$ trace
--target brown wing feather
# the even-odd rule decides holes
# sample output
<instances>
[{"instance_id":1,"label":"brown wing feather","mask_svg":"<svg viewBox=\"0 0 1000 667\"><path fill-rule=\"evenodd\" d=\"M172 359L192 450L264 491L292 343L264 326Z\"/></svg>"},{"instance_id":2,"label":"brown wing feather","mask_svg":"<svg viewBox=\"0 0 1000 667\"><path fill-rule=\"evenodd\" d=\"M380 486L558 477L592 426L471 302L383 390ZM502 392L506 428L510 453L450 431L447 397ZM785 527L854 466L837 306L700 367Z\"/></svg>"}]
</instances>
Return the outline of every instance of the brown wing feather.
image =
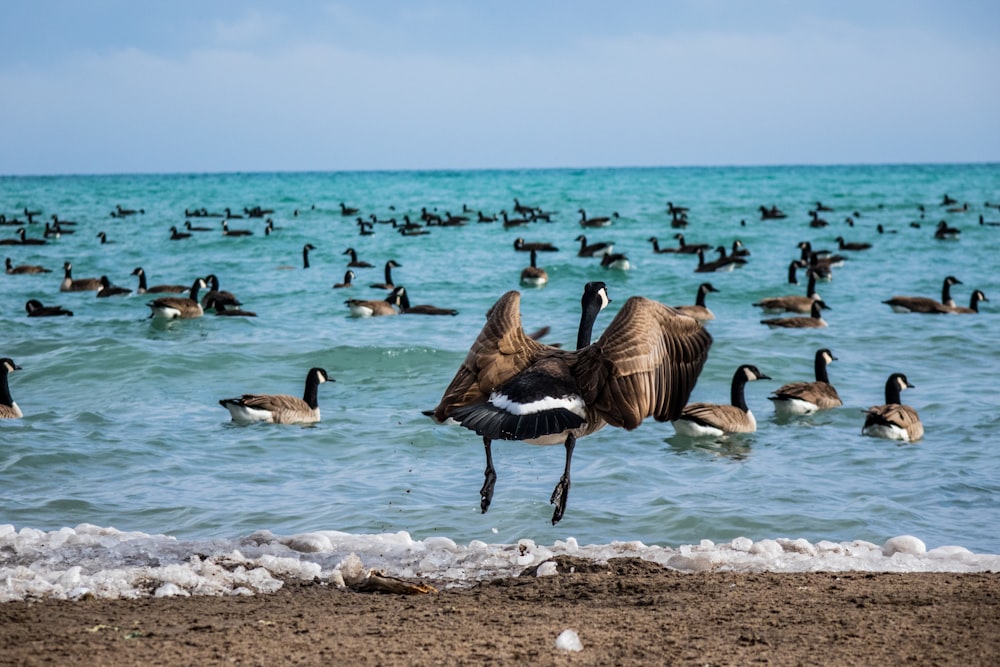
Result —
<instances>
[{"instance_id":1,"label":"brown wing feather","mask_svg":"<svg viewBox=\"0 0 1000 667\"><path fill-rule=\"evenodd\" d=\"M522 328L520 312L520 292L510 291L503 295L487 313L487 321L434 411L437 421L444 421L455 408L486 400L492 390L516 375L529 366L547 350L556 349L529 338Z\"/></svg>"},{"instance_id":2,"label":"brown wing feather","mask_svg":"<svg viewBox=\"0 0 1000 667\"><path fill-rule=\"evenodd\" d=\"M876 417L895 425L907 431L911 442L922 438L924 431L917 412L914 408L904 404L885 404L880 406L874 406L868 409L869 418Z\"/></svg>"},{"instance_id":3,"label":"brown wing feather","mask_svg":"<svg viewBox=\"0 0 1000 667\"><path fill-rule=\"evenodd\" d=\"M706 360L712 337L697 321L657 302L641 297L631 297L598 341L578 353L578 359L574 366L574 375L590 408L611 425L633 430L649 415L660 421L677 419L685 405Z\"/></svg>"},{"instance_id":4,"label":"brown wing feather","mask_svg":"<svg viewBox=\"0 0 1000 667\"><path fill-rule=\"evenodd\" d=\"M696 422L711 425L725 432L735 433L740 432L752 432L746 413L739 408L732 405L722 404L716 404L700 402L689 404L683 408L682 417Z\"/></svg>"},{"instance_id":5,"label":"brown wing feather","mask_svg":"<svg viewBox=\"0 0 1000 667\"><path fill-rule=\"evenodd\" d=\"M247 407L266 410L273 412L284 411L309 412L311 409L307 403L300 398L294 396L281 394L277 395L267 395L245 394L241 397L241 403Z\"/></svg>"}]
</instances>

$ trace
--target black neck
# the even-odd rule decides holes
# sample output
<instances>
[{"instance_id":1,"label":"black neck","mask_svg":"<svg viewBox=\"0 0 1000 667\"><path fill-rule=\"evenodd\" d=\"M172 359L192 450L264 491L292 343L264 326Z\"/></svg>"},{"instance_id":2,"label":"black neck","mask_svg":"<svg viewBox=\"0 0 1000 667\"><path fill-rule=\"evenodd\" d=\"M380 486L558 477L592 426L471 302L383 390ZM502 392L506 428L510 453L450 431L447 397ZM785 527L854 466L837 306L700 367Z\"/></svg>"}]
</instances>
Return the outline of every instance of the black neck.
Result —
<instances>
[{"instance_id":1,"label":"black neck","mask_svg":"<svg viewBox=\"0 0 1000 667\"><path fill-rule=\"evenodd\" d=\"M593 327L597 317L601 310L601 304L600 300L592 299L584 303L584 305L578 332L577 345L577 349L581 349L590 345L592 336Z\"/></svg>"},{"instance_id":2,"label":"black neck","mask_svg":"<svg viewBox=\"0 0 1000 667\"><path fill-rule=\"evenodd\" d=\"M792 262L789 267L788 280L788 284L798 284L797 275L797 270L798 266L796 262Z\"/></svg>"},{"instance_id":3,"label":"black neck","mask_svg":"<svg viewBox=\"0 0 1000 667\"><path fill-rule=\"evenodd\" d=\"M316 371L311 371L307 376L303 398L304 402L312 409L315 409L318 405L318 392L319 378Z\"/></svg>"},{"instance_id":4,"label":"black neck","mask_svg":"<svg viewBox=\"0 0 1000 667\"><path fill-rule=\"evenodd\" d=\"M196 301L198 300L198 295L200 287L200 281L195 281L190 290L189 297L191 300Z\"/></svg>"},{"instance_id":5,"label":"black neck","mask_svg":"<svg viewBox=\"0 0 1000 667\"><path fill-rule=\"evenodd\" d=\"M537 250L532 250L530 254L530 264L531 268L537 268Z\"/></svg>"},{"instance_id":6,"label":"black neck","mask_svg":"<svg viewBox=\"0 0 1000 667\"><path fill-rule=\"evenodd\" d=\"M941 303L947 305L951 301L950 290L951 285L950 281L946 280L943 284L942 291L942 299Z\"/></svg>"},{"instance_id":7,"label":"black neck","mask_svg":"<svg viewBox=\"0 0 1000 667\"><path fill-rule=\"evenodd\" d=\"M815 360L814 365L815 379L819 382L829 383L827 368L827 362L823 354L817 354Z\"/></svg>"},{"instance_id":8,"label":"black neck","mask_svg":"<svg viewBox=\"0 0 1000 667\"><path fill-rule=\"evenodd\" d=\"M385 267L385 284L392 284L391 275L391 265L387 263Z\"/></svg>"},{"instance_id":9,"label":"black neck","mask_svg":"<svg viewBox=\"0 0 1000 667\"><path fill-rule=\"evenodd\" d=\"M705 307L705 303L706 295L708 290L703 287L700 287L697 293L696 301L696 305L701 307Z\"/></svg>"},{"instance_id":10,"label":"black neck","mask_svg":"<svg viewBox=\"0 0 1000 667\"><path fill-rule=\"evenodd\" d=\"M309 261L308 254L309 250L308 247L304 247L303 250L303 268L309 268Z\"/></svg>"},{"instance_id":11,"label":"black neck","mask_svg":"<svg viewBox=\"0 0 1000 667\"><path fill-rule=\"evenodd\" d=\"M747 381L746 374L744 370L740 367L734 375L731 386L731 396L730 401L732 405L745 412L749 412L745 397L745 385Z\"/></svg>"},{"instance_id":12,"label":"black neck","mask_svg":"<svg viewBox=\"0 0 1000 667\"><path fill-rule=\"evenodd\" d=\"M0 404L10 406L14 403L9 389L8 378L8 372L5 366L4 368L0 368Z\"/></svg>"},{"instance_id":13,"label":"black neck","mask_svg":"<svg viewBox=\"0 0 1000 667\"><path fill-rule=\"evenodd\" d=\"M138 276L139 278L139 290L143 292L147 290L147 280L144 272L139 272Z\"/></svg>"},{"instance_id":14,"label":"black neck","mask_svg":"<svg viewBox=\"0 0 1000 667\"><path fill-rule=\"evenodd\" d=\"M807 297L813 298L816 293L816 272L812 270L808 270L808 274Z\"/></svg>"},{"instance_id":15,"label":"black neck","mask_svg":"<svg viewBox=\"0 0 1000 667\"><path fill-rule=\"evenodd\" d=\"M885 396L886 404L899 404L901 403L899 382L896 376L891 376L887 381L885 387Z\"/></svg>"}]
</instances>

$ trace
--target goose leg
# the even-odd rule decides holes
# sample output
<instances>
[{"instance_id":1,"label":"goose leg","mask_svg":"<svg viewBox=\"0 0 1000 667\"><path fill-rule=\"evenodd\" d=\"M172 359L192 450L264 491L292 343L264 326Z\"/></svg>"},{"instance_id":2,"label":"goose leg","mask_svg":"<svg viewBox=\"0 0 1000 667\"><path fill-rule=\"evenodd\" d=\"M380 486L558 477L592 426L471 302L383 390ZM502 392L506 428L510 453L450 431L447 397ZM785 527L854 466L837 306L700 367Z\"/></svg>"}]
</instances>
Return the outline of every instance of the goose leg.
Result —
<instances>
[{"instance_id":1,"label":"goose leg","mask_svg":"<svg viewBox=\"0 0 1000 667\"><path fill-rule=\"evenodd\" d=\"M552 518L552 524L554 525L560 521L564 513L571 483L570 478L570 470L571 460L575 444L576 437L570 433L565 442L565 449L566 453L564 473L555 488L550 499L550 503L556 505Z\"/></svg>"},{"instance_id":2,"label":"goose leg","mask_svg":"<svg viewBox=\"0 0 1000 667\"><path fill-rule=\"evenodd\" d=\"M481 498L481 512L486 513L491 503L493 495L494 487L497 477L493 464L491 446L491 440L484 436L483 440L486 457L485 480L480 492Z\"/></svg>"}]
</instances>

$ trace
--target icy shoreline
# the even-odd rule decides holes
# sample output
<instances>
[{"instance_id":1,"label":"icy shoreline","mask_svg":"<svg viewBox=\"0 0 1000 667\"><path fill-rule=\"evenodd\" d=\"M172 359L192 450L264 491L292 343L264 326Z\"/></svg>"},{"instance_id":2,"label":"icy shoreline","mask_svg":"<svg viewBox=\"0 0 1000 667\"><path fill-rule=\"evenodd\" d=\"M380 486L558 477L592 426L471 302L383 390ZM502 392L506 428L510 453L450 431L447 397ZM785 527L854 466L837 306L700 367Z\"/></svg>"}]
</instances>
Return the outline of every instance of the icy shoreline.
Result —
<instances>
[{"instance_id":1,"label":"icy shoreline","mask_svg":"<svg viewBox=\"0 0 1000 667\"><path fill-rule=\"evenodd\" d=\"M601 562L616 557L639 557L682 572L726 571L733 572L1000 572L1000 555L977 554L957 545L928 549L920 539L910 536L896 536L880 546L866 541L836 542L778 538L753 541L744 537L718 544L705 540L696 545L668 547L621 541L600 545L580 545L571 537L545 547L525 538L514 544L490 544L475 540L463 546L444 536L415 540L407 533L365 534L319 531L280 537L264 530L238 539L190 541L85 524L49 532L0 524L0 602L43 598L75 600L92 597L114 599L199 595L249 595L278 591L286 580L319 580L342 586L344 568L358 564L396 577L428 580L439 587L472 585L480 581L515 576L530 567L538 567L538 577L556 573L554 564L541 565L556 555L569 555Z\"/></svg>"}]
</instances>

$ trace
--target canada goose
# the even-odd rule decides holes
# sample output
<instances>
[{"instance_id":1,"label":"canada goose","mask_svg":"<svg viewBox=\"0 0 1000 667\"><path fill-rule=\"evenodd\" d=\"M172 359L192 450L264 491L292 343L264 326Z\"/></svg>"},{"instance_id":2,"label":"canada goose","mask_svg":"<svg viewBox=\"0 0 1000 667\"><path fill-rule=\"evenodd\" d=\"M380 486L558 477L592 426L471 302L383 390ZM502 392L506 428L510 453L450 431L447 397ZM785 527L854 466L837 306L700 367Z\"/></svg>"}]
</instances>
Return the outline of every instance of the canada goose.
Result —
<instances>
[{"instance_id":1,"label":"canada goose","mask_svg":"<svg viewBox=\"0 0 1000 667\"><path fill-rule=\"evenodd\" d=\"M243 310L238 307L232 307L228 308L215 296L211 296L204 308L205 312L213 311L216 316L239 317L258 317L255 312Z\"/></svg>"},{"instance_id":2,"label":"canada goose","mask_svg":"<svg viewBox=\"0 0 1000 667\"><path fill-rule=\"evenodd\" d=\"M208 227L202 226L195 226L187 219L184 224L185 229L190 232L206 232L213 231L213 229Z\"/></svg>"},{"instance_id":3,"label":"canada goose","mask_svg":"<svg viewBox=\"0 0 1000 667\"><path fill-rule=\"evenodd\" d=\"M62 226L74 226L78 224L76 221L64 220L60 219L57 214L52 214L51 219L54 227L58 228Z\"/></svg>"},{"instance_id":4,"label":"canada goose","mask_svg":"<svg viewBox=\"0 0 1000 667\"><path fill-rule=\"evenodd\" d=\"M402 268L402 265L398 264L395 260L390 259L390 260L386 262L384 269L384 283L375 283L370 285L370 288L392 290L395 286L392 279L391 272L392 268Z\"/></svg>"},{"instance_id":5,"label":"canada goose","mask_svg":"<svg viewBox=\"0 0 1000 667\"><path fill-rule=\"evenodd\" d=\"M400 301L397 294L394 292L383 300L370 300L348 299L343 302L348 305L351 316L360 318L365 317L386 316L399 315L397 307Z\"/></svg>"},{"instance_id":6,"label":"canada goose","mask_svg":"<svg viewBox=\"0 0 1000 667\"><path fill-rule=\"evenodd\" d=\"M347 266L355 268L373 268L373 265L365 261L358 261L356 251L352 248L347 248L342 254L350 255L351 259Z\"/></svg>"},{"instance_id":7,"label":"canada goose","mask_svg":"<svg viewBox=\"0 0 1000 667\"><path fill-rule=\"evenodd\" d=\"M6 273L12 275L49 273L52 271L39 265L13 265L11 258L7 257L6 260Z\"/></svg>"},{"instance_id":8,"label":"canada goose","mask_svg":"<svg viewBox=\"0 0 1000 667\"><path fill-rule=\"evenodd\" d=\"M672 216L678 216L689 212L689 207L679 206L675 206L671 201L667 201L667 212Z\"/></svg>"},{"instance_id":9,"label":"canada goose","mask_svg":"<svg viewBox=\"0 0 1000 667\"><path fill-rule=\"evenodd\" d=\"M530 266L524 268L520 275L520 281L522 285L534 287L541 287L548 283L548 275L545 269L537 266L537 250L531 250L530 257Z\"/></svg>"},{"instance_id":10,"label":"canada goose","mask_svg":"<svg viewBox=\"0 0 1000 667\"><path fill-rule=\"evenodd\" d=\"M353 280L355 276L355 272L348 270L345 274L343 282L334 284L333 287L335 289L348 288L353 286Z\"/></svg>"},{"instance_id":11,"label":"canada goose","mask_svg":"<svg viewBox=\"0 0 1000 667\"><path fill-rule=\"evenodd\" d=\"M679 247L676 252L683 254L697 254L700 250L707 251L711 248L710 244L690 244L686 243L684 234L680 233L675 233L674 238L679 242Z\"/></svg>"},{"instance_id":12,"label":"canada goose","mask_svg":"<svg viewBox=\"0 0 1000 667\"><path fill-rule=\"evenodd\" d=\"M223 236L232 237L243 237L252 235L254 233L250 230L244 229L235 229L233 230L229 229L227 220L223 220L221 224L223 229Z\"/></svg>"},{"instance_id":13,"label":"canada goose","mask_svg":"<svg viewBox=\"0 0 1000 667\"><path fill-rule=\"evenodd\" d=\"M977 289L978 290L973 291L970 298L970 303L968 308L962 307L955 307L951 308L950 312L961 314L978 314L978 304L982 301L988 302L989 300L983 292Z\"/></svg>"},{"instance_id":14,"label":"canada goose","mask_svg":"<svg viewBox=\"0 0 1000 667\"><path fill-rule=\"evenodd\" d=\"M990 221L985 221L984 216L979 214L979 224L982 226L1000 226L1000 222Z\"/></svg>"},{"instance_id":15,"label":"canada goose","mask_svg":"<svg viewBox=\"0 0 1000 667\"><path fill-rule=\"evenodd\" d=\"M10 372L21 369L11 358L4 358L0 360L0 418L7 419L15 419L23 417L23 413L12 397L9 389L8 376Z\"/></svg>"},{"instance_id":16,"label":"canada goose","mask_svg":"<svg viewBox=\"0 0 1000 667\"><path fill-rule=\"evenodd\" d=\"M827 327L826 321L822 318L821 311L825 309L830 309L824 301L820 299L816 299L811 302L809 317L792 317L760 320L760 322L772 328L822 328Z\"/></svg>"},{"instance_id":17,"label":"canada goose","mask_svg":"<svg viewBox=\"0 0 1000 667\"><path fill-rule=\"evenodd\" d=\"M888 229L884 227L880 222L876 227L878 234L886 234L884 233L894 234L898 231L894 229Z\"/></svg>"},{"instance_id":18,"label":"canada goose","mask_svg":"<svg viewBox=\"0 0 1000 667\"><path fill-rule=\"evenodd\" d=\"M501 216L503 220L503 225L505 228L526 225L531 222L529 218L509 218L506 210L501 210Z\"/></svg>"},{"instance_id":19,"label":"canada goose","mask_svg":"<svg viewBox=\"0 0 1000 667\"><path fill-rule=\"evenodd\" d=\"M732 257L749 257L751 253L744 245L740 239L733 240L732 249L730 256Z\"/></svg>"},{"instance_id":20,"label":"canada goose","mask_svg":"<svg viewBox=\"0 0 1000 667\"><path fill-rule=\"evenodd\" d=\"M303 247L302 252L303 265L303 269L307 269L310 268L309 257L309 251L317 249L314 245L310 243L306 243Z\"/></svg>"},{"instance_id":21,"label":"canada goose","mask_svg":"<svg viewBox=\"0 0 1000 667\"><path fill-rule=\"evenodd\" d=\"M96 298L105 298L113 296L123 296L131 293L131 289L114 285L110 281L106 275L102 275L99 280L101 285L100 289L96 293Z\"/></svg>"},{"instance_id":22,"label":"canada goose","mask_svg":"<svg viewBox=\"0 0 1000 667\"><path fill-rule=\"evenodd\" d=\"M282 424L313 423L320 421L320 410L318 404L318 385L328 381L334 381L324 369L316 367L309 369L306 379L304 394L302 399L290 395L244 394L240 397L220 400L219 403L230 412L232 420L239 423L265 422Z\"/></svg>"},{"instance_id":23,"label":"canada goose","mask_svg":"<svg viewBox=\"0 0 1000 667\"><path fill-rule=\"evenodd\" d=\"M202 295L201 304L204 309L210 300L215 300L219 306L228 307L240 306L242 303L234 294L228 291L221 291L219 288L220 283L218 278L214 273L207 275L204 279L205 284L203 287L207 288L206 294Z\"/></svg>"},{"instance_id":24,"label":"canada goose","mask_svg":"<svg viewBox=\"0 0 1000 667\"><path fill-rule=\"evenodd\" d=\"M529 243L519 236L514 242L513 246L515 250L525 252L537 251L542 252L557 252L559 248L548 242L533 242Z\"/></svg>"},{"instance_id":25,"label":"canada goose","mask_svg":"<svg viewBox=\"0 0 1000 667\"><path fill-rule=\"evenodd\" d=\"M339 206L340 206L342 216L351 216L359 214L359 208L347 206L344 202L340 202Z\"/></svg>"},{"instance_id":26,"label":"canada goose","mask_svg":"<svg viewBox=\"0 0 1000 667\"><path fill-rule=\"evenodd\" d=\"M120 204L116 206L116 211L112 213L112 217L115 217L117 213L117 217L124 217L139 214L144 214L144 209L124 209Z\"/></svg>"},{"instance_id":27,"label":"canada goose","mask_svg":"<svg viewBox=\"0 0 1000 667\"><path fill-rule=\"evenodd\" d=\"M580 247L578 251L578 257L593 257L599 255L608 254L614 251L614 243L606 242L601 242L588 245L586 236L581 234L574 239L580 242Z\"/></svg>"},{"instance_id":28,"label":"canada goose","mask_svg":"<svg viewBox=\"0 0 1000 667\"><path fill-rule=\"evenodd\" d=\"M190 288L189 297L162 297L147 303L151 310L150 318L159 319L189 319L201 317L204 312L202 306L198 301L198 291L207 287L205 280L198 277Z\"/></svg>"},{"instance_id":29,"label":"canada goose","mask_svg":"<svg viewBox=\"0 0 1000 667\"><path fill-rule=\"evenodd\" d=\"M869 243L863 242L846 242L844 238L841 236L835 239L838 244L838 249L842 251L861 251L869 249L873 246Z\"/></svg>"},{"instance_id":30,"label":"canada goose","mask_svg":"<svg viewBox=\"0 0 1000 667\"><path fill-rule=\"evenodd\" d=\"M719 436L729 433L748 433L756 431L756 421L745 400L745 386L747 382L759 380L772 379L760 371L756 366L747 364L739 367L732 377L730 405L699 402L689 404L684 407L679 417L672 421L677 435L693 437L702 436Z\"/></svg>"},{"instance_id":31,"label":"canada goose","mask_svg":"<svg viewBox=\"0 0 1000 667\"><path fill-rule=\"evenodd\" d=\"M761 220L765 220L782 219L788 217L785 213L779 209L774 204L769 208L762 206L757 207L761 213Z\"/></svg>"},{"instance_id":32,"label":"canada goose","mask_svg":"<svg viewBox=\"0 0 1000 667\"><path fill-rule=\"evenodd\" d=\"M232 213L230 208L226 207L224 210L225 215L223 216L227 219L239 219L243 218L243 215L237 214Z\"/></svg>"},{"instance_id":33,"label":"canada goose","mask_svg":"<svg viewBox=\"0 0 1000 667\"><path fill-rule=\"evenodd\" d=\"M138 276L138 287L136 291L137 294L154 293L181 293L188 291L189 287L182 285L172 284L166 284L156 285L149 287L147 283L147 277L142 267L136 267L130 275Z\"/></svg>"},{"instance_id":34,"label":"canada goose","mask_svg":"<svg viewBox=\"0 0 1000 667\"><path fill-rule=\"evenodd\" d=\"M64 278L60 285L60 291L66 292L87 291L95 291L101 288L100 280L96 278L89 278L73 279L71 274L72 266L68 261L64 263Z\"/></svg>"},{"instance_id":35,"label":"canada goose","mask_svg":"<svg viewBox=\"0 0 1000 667\"><path fill-rule=\"evenodd\" d=\"M942 298L940 302L934 300L928 297L910 296L895 296L883 302L891 307L894 312L901 313L916 313L939 314L951 312L956 305L950 294L950 286L963 283L953 276L947 276L944 280L942 286Z\"/></svg>"},{"instance_id":36,"label":"canada goose","mask_svg":"<svg viewBox=\"0 0 1000 667\"><path fill-rule=\"evenodd\" d=\"M359 236L371 236L375 234L373 227L373 223L364 221L360 218L357 218L356 223L359 229Z\"/></svg>"},{"instance_id":37,"label":"canada goose","mask_svg":"<svg viewBox=\"0 0 1000 667\"><path fill-rule=\"evenodd\" d=\"M730 257L726 255L726 250L724 246L718 246L715 251L719 253L719 257L717 260L706 262L704 256L704 251L700 250L697 252L699 262L694 272L712 272L731 271L735 268L747 264L745 259L734 257Z\"/></svg>"},{"instance_id":38,"label":"canada goose","mask_svg":"<svg viewBox=\"0 0 1000 667\"><path fill-rule=\"evenodd\" d=\"M39 301L35 299L31 299L25 303L25 308L28 317L70 316L73 316L73 312L65 309L60 306L45 306Z\"/></svg>"},{"instance_id":39,"label":"canada goose","mask_svg":"<svg viewBox=\"0 0 1000 667\"><path fill-rule=\"evenodd\" d=\"M513 198L514 205L514 209L515 213L523 215L528 215L534 212L537 208L530 206L521 205L517 197Z\"/></svg>"},{"instance_id":40,"label":"canada goose","mask_svg":"<svg viewBox=\"0 0 1000 667\"><path fill-rule=\"evenodd\" d=\"M486 323L433 413L439 423L451 418L482 436L487 462L480 506L483 513L490 507L496 478L490 445L494 439L518 440L537 445L565 444L565 469L549 501L556 506L552 519L554 525L564 514L570 486L570 463L577 438L595 432L607 424L632 431L649 415L660 421L677 419L695 384L713 340L708 332L693 320L653 300L632 296L596 343L590 345L593 326L600 311L610 302L604 282L590 282L585 286L576 349L569 351L542 344L526 336L521 324L520 295L516 290L505 293L488 312Z\"/></svg>"},{"instance_id":41,"label":"canada goose","mask_svg":"<svg viewBox=\"0 0 1000 667\"><path fill-rule=\"evenodd\" d=\"M778 388L769 398L773 403L776 413L781 416L806 415L821 410L843 406L843 404L835 388L830 384L827 369L827 364L838 359L826 348L816 351L814 362L815 382L795 382L786 384Z\"/></svg>"},{"instance_id":42,"label":"canada goose","mask_svg":"<svg viewBox=\"0 0 1000 667\"><path fill-rule=\"evenodd\" d=\"M61 237L62 231L46 222L44 227L43 234L43 238L55 238L57 239Z\"/></svg>"},{"instance_id":43,"label":"canada goose","mask_svg":"<svg viewBox=\"0 0 1000 667\"><path fill-rule=\"evenodd\" d=\"M581 217L579 224L584 227L605 227L612 224L612 217L617 217L617 214L611 217L604 216L592 218L587 218L585 210L581 208L577 210L580 213Z\"/></svg>"},{"instance_id":44,"label":"canada goose","mask_svg":"<svg viewBox=\"0 0 1000 667\"><path fill-rule=\"evenodd\" d=\"M961 230L953 227L950 227L946 221L941 220L936 227L934 238L940 240L953 240L958 239L961 232Z\"/></svg>"},{"instance_id":45,"label":"canada goose","mask_svg":"<svg viewBox=\"0 0 1000 667\"><path fill-rule=\"evenodd\" d=\"M924 430L917 411L911 407L900 402L901 391L915 386L909 383L905 375L901 373L892 373L885 383L885 404L871 407L866 411L866 416L862 431L863 435L901 441L914 442L922 438Z\"/></svg>"},{"instance_id":46,"label":"canada goose","mask_svg":"<svg viewBox=\"0 0 1000 667\"><path fill-rule=\"evenodd\" d=\"M818 201L815 204L815 210L825 212L832 212L834 209L828 206L822 204L822 202Z\"/></svg>"},{"instance_id":47,"label":"canada goose","mask_svg":"<svg viewBox=\"0 0 1000 667\"><path fill-rule=\"evenodd\" d=\"M813 302L821 298L816 289L817 275L815 271L810 270L808 273L809 277L806 295L789 295L778 297L772 297L761 299L751 305L762 308L765 313L791 312L805 314L811 313ZM799 262L792 262L789 268L790 274L789 281L793 280L795 271Z\"/></svg>"},{"instance_id":48,"label":"canada goose","mask_svg":"<svg viewBox=\"0 0 1000 667\"><path fill-rule=\"evenodd\" d=\"M966 212L970 209L968 203L964 203L960 206L956 206L947 208L945 212L952 213L959 213Z\"/></svg>"},{"instance_id":49,"label":"canada goose","mask_svg":"<svg viewBox=\"0 0 1000 667\"><path fill-rule=\"evenodd\" d=\"M942 199L941 206L948 206L952 205L957 204L957 200L951 197L945 192Z\"/></svg>"},{"instance_id":50,"label":"canada goose","mask_svg":"<svg viewBox=\"0 0 1000 667\"><path fill-rule=\"evenodd\" d=\"M820 228L825 227L829 225L828 221L819 217L817 211L811 210L809 214L811 218L810 227L816 228Z\"/></svg>"},{"instance_id":51,"label":"canada goose","mask_svg":"<svg viewBox=\"0 0 1000 667\"><path fill-rule=\"evenodd\" d=\"M51 225L51 228L47 222L46 225L46 231L48 231L55 235L57 238L63 234L74 234L75 230L62 228L62 223L56 222Z\"/></svg>"},{"instance_id":52,"label":"canada goose","mask_svg":"<svg viewBox=\"0 0 1000 667\"><path fill-rule=\"evenodd\" d=\"M169 237L170 240L181 240L189 238L193 235L188 232L179 232L176 226L173 226L169 228L171 233Z\"/></svg>"},{"instance_id":53,"label":"canada goose","mask_svg":"<svg viewBox=\"0 0 1000 667\"><path fill-rule=\"evenodd\" d=\"M482 211L477 211L477 223L492 223L497 221L497 216L494 214L488 216L482 213Z\"/></svg>"},{"instance_id":54,"label":"canada goose","mask_svg":"<svg viewBox=\"0 0 1000 667\"><path fill-rule=\"evenodd\" d=\"M19 238L19 245L42 245L47 244L47 241L43 239L31 238L26 238L26 232L25 228L21 227L16 232Z\"/></svg>"},{"instance_id":55,"label":"canada goose","mask_svg":"<svg viewBox=\"0 0 1000 667\"><path fill-rule=\"evenodd\" d=\"M449 211L445 210L445 215L440 224L442 226L463 226L467 223L469 219L467 216L457 215L452 215Z\"/></svg>"},{"instance_id":56,"label":"canada goose","mask_svg":"<svg viewBox=\"0 0 1000 667\"><path fill-rule=\"evenodd\" d=\"M697 292L696 301L696 305L690 305L674 306L674 309L700 322L702 322L714 319L714 314L706 307L705 302L706 294L710 292L720 292L709 283L705 282L700 285Z\"/></svg>"},{"instance_id":57,"label":"canada goose","mask_svg":"<svg viewBox=\"0 0 1000 667\"><path fill-rule=\"evenodd\" d=\"M658 238L654 236L647 239L648 242L652 243L653 249L654 254L675 254L680 252L680 248L660 248Z\"/></svg>"},{"instance_id":58,"label":"canada goose","mask_svg":"<svg viewBox=\"0 0 1000 667\"><path fill-rule=\"evenodd\" d=\"M396 286L393 291L394 302L400 309L401 314L445 315L448 316L454 316L458 314L458 310L442 308L426 304L411 306L405 287L401 286Z\"/></svg>"},{"instance_id":59,"label":"canada goose","mask_svg":"<svg viewBox=\"0 0 1000 667\"><path fill-rule=\"evenodd\" d=\"M628 256L622 253L611 253L602 255L601 266L606 269L613 269L627 271L631 269L631 265Z\"/></svg>"}]
</instances>

